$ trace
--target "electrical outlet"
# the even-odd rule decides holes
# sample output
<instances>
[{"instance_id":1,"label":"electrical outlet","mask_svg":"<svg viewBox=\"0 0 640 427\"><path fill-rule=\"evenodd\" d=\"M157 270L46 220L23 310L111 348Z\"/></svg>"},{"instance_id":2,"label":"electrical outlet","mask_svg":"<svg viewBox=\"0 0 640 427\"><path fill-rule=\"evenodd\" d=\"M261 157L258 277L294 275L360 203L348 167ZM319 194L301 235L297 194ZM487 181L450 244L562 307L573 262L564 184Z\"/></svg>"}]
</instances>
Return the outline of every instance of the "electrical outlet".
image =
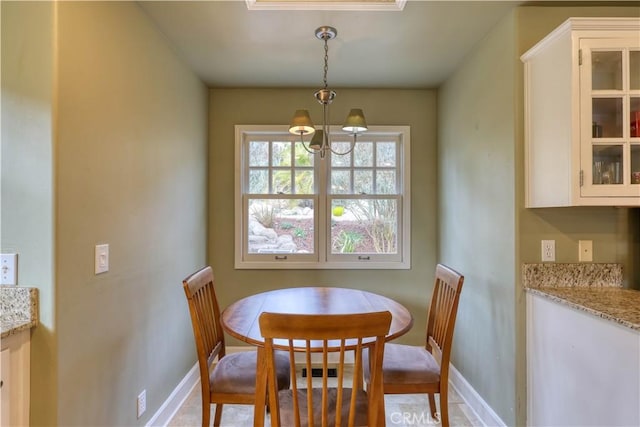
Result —
<instances>
[{"instance_id":1,"label":"electrical outlet","mask_svg":"<svg viewBox=\"0 0 640 427\"><path fill-rule=\"evenodd\" d=\"M555 240L541 240L541 251L542 249L541 258L542 262L555 262Z\"/></svg>"},{"instance_id":2,"label":"electrical outlet","mask_svg":"<svg viewBox=\"0 0 640 427\"><path fill-rule=\"evenodd\" d=\"M0 254L0 284L5 285L17 285L17 262L18 254Z\"/></svg>"},{"instance_id":3,"label":"electrical outlet","mask_svg":"<svg viewBox=\"0 0 640 427\"><path fill-rule=\"evenodd\" d=\"M579 240L579 262L593 262L593 249L592 240Z\"/></svg>"},{"instance_id":4,"label":"electrical outlet","mask_svg":"<svg viewBox=\"0 0 640 427\"><path fill-rule=\"evenodd\" d=\"M146 390L142 390L142 392L138 395L137 400L137 418L139 418L143 415L146 410Z\"/></svg>"}]
</instances>

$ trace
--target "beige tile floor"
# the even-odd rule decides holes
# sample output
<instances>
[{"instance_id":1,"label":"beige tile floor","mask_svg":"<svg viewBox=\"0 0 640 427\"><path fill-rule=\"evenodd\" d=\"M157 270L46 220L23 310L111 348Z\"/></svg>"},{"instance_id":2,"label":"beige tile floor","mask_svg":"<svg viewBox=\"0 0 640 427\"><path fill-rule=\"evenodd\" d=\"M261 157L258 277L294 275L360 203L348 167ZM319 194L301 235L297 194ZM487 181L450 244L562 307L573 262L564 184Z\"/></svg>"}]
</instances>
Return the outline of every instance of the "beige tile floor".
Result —
<instances>
[{"instance_id":1,"label":"beige tile floor","mask_svg":"<svg viewBox=\"0 0 640 427\"><path fill-rule=\"evenodd\" d=\"M430 427L442 425L431 418L428 408L428 401L426 395L385 395L386 423L387 427ZM170 427L195 427L201 425L201 396L199 382L169 424ZM449 387L449 414L451 427L478 427L483 425L477 418L454 389ZM221 427L245 427L252 426L253 418L253 407L249 405L224 405ZM213 411L215 407L211 406L211 420L213 420ZM436 395L436 402L439 406L439 400ZM266 425L268 425L268 415L267 420Z\"/></svg>"}]
</instances>

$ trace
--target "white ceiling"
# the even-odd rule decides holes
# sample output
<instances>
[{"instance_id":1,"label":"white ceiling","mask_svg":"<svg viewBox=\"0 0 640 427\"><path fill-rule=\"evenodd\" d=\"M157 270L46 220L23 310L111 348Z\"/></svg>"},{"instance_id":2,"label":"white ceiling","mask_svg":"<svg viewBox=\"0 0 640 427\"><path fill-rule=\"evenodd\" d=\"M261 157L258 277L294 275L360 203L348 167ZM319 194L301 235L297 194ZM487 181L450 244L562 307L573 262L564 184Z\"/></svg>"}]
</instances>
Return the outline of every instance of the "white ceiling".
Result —
<instances>
[{"instance_id":1,"label":"white ceiling","mask_svg":"<svg viewBox=\"0 0 640 427\"><path fill-rule=\"evenodd\" d=\"M523 1L427 1L409 0L402 11L370 11L282 10L276 11L248 10L244 0L229 1L143 1L138 3L166 36L195 73L211 87L322 87L324 44L315 37L315 29L322 25L334 26L338 32L337 37L329 42L329 65L328 82L330 87L391 88L433 88L439 86L473 48L508 11Z\"/></svg>"}]
</instances>

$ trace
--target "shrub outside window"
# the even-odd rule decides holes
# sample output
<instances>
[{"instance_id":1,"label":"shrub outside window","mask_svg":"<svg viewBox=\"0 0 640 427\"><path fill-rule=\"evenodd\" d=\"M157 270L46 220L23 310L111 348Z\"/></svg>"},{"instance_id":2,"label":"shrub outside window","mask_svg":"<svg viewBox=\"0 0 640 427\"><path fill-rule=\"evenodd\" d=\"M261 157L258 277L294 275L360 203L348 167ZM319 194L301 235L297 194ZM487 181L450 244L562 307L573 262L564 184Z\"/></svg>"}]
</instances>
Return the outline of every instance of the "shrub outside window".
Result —
<instances>
[{"instance_id":1,"label":"shrub outside window","mask_svg":"<svg viewBox=\"0 0 640 427\"><path fill-rule=\"evenodd\" d=\"M351 153L344 155L329 154L323 159L307 151L297 136L288 133L286 126L236 125L235 268L284 269L410 269L410 233L409 126L375 126L359 137ZM351 137L336 127L331 127L332 150L343 153L349 150Z\"/></svg>"}]
</instances>

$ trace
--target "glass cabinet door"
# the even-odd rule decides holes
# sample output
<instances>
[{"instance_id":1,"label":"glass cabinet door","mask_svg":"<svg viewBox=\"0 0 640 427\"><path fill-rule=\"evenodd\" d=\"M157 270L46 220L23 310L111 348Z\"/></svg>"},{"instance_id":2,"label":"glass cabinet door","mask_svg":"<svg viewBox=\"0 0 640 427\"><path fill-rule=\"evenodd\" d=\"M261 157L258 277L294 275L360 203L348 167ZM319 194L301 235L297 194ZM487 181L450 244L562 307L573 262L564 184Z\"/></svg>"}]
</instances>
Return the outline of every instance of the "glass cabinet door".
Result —
<instances>
[{"instance_id":1,"label":"glass cabinet door","mask_svg":"<svg viewBox=\"0 0 640 427\"><path fill-rule=\"evenodd\" d=\"M580 77L581 97L581 164L583 184L582 194L586 196L628 196L640 195L640 49L637 40L623 39L585 39L580 42L581 53Z\"/></svg>"}]
</instances>

